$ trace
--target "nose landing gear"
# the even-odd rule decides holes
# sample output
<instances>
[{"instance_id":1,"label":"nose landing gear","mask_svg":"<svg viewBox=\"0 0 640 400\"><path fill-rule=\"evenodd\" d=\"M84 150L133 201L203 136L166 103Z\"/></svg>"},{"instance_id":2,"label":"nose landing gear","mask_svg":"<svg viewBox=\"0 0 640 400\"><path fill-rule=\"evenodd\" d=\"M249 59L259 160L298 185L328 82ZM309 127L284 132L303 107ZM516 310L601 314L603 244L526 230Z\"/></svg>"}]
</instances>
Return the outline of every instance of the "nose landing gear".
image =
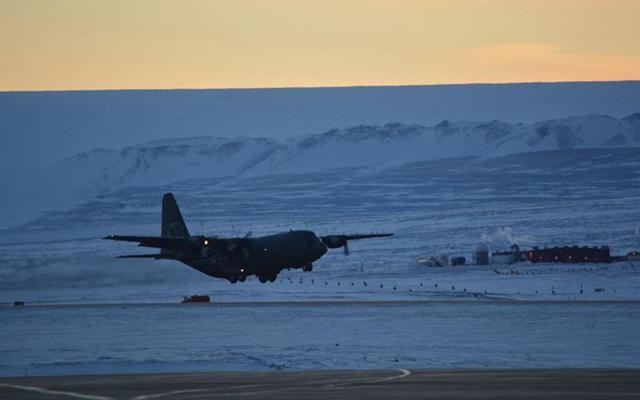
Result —
<instances>
[{"instance_id":1,"label":"nose landing gear","mask_svg":"<svg viewBox=\"0 0 640 400\"><path fill-rule=\"evenodd\" d=\"M313 269L313 265L310 263L305 265L302 268L302 270L305 272L311 272Z\"/></svg>"},{"instance_id":2,"label":"nose landing gear","mask_svg":"<svg viewBox=\"0 0 640 400\"><path fill-rule=\"evenodd\" d=\"M277 278L277 273L269 273L271 274L259 275L258 277L260 282L262 283L271 282L275 282L275 281Z\"/></svg>"},{"instance_id":3,"label":"nose landing gear","mask_svg":"<svg viewBox=\"0 0 640 400\"><path fill-rule=\"evenodd\" d=\"M228 279L230 283L234 284L238 282L245 282L247 278L247 274L243 272L235 276L231 276L226 279Z\"/></svg>"}]
</instances>

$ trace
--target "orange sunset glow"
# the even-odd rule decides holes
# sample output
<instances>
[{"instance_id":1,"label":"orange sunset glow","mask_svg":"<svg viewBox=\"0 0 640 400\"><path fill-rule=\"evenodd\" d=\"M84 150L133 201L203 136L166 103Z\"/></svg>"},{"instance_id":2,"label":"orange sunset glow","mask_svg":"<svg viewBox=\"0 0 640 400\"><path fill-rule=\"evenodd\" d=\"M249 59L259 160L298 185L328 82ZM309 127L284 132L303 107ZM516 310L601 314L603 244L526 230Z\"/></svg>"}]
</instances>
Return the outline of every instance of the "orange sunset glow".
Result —
<instances>
[{"instance_id":1,"label":"orange sunset glow","mask_svg":"<svg viewBox=\"0 0 640 400\"><path fill-rule=\"evenodd\" d=\"M315 1L285 0L195 0L179 1L157 0L0 0L0 91L159 88L227 88L392 85L491 82L624 80L640 80L640 0L333 0Z\"/></svg>"}]
</instances>

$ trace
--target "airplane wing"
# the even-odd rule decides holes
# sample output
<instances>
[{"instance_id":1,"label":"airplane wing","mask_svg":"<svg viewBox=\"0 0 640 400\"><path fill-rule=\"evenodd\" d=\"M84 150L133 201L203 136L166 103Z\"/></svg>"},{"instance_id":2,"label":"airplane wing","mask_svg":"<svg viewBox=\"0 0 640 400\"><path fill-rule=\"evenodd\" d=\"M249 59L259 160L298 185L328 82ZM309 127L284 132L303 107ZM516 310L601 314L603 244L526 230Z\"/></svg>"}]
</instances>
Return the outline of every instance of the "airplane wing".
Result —
<instances>
[{"instance_id":1,"label":"airplane wing","mask_svg":"<svg viewBox=\"0 0 640 400\"><path fill-rule=\"evenodd\" d=\"M138 246L182 251L183 252L194 252L199 251L204 247L225 253L231 253L237 249L245 245L248 237L224 239L214 238L210 238L202 236L182 237L133 236L118 235L108 235L103 239L130 242L137 242ZM157 255L145 255L136 257L122 256L119 258L157 258ZM163 258L170 257L163 253Z\"/></svg>"},{"instance_id":2,"label":"airplane wing","mask_svg":"<svg viewBox=\"0 0 640 400\"><path fill-rule=\"evenodd\" d=\"M111 240L133 242L138 242L138 246L157 248L191 251L200 249L201 245L200 241L197 239L182 237L165 237L143 236L134 236L110 235L103 239Z\"/></svg>"},{"instance_id":3,"label":"airplane wing","mask_svg":"<svg viewBox=\"0 0 640 400\"><path fill-rule=\"evenodd\" d=\"M161 254L137 254L133 255L123 255L115 257L117 258L144 258L163 259L173 259L176 257L173 257Z\"/></svg>"},{"instance_id":4,"label":"airplane wing","mask_svg":"<svg viewBox=\"0 0 640 400\"><path fill-rule=\"evenodd\" d=\"M389 237L394 235L391 233L382 233L378 234L368 234L336 235L330 235L319 237L325 244L329 248L337 248L344 247L344 251L345 255L349 255L348 241L353 240L357 240L373 238Z\"/></svg>"},{"instance_id":5,"label":"airplane wing","mask_svg":"<svg viewBox=\"0 0 640 400\"><path fill-rule=\"evenodd\" d=\"M335 247L340 247L344 244L343 242L351 240L355 240L393 236L393 233L382 233L378 234L363 234L341 235L332 235L322 236L321 239L328 247L333 248L330 244L340 244Z\"/></svg>"}]
</instances>

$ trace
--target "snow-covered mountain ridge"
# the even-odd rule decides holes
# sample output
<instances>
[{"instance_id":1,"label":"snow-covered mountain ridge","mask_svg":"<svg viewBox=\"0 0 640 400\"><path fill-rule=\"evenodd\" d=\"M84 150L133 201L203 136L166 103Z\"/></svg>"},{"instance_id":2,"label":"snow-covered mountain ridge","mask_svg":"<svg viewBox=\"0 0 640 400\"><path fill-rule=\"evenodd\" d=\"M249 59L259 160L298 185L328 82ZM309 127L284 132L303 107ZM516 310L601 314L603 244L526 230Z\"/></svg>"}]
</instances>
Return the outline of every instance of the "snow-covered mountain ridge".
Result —
<instances>
[{"instance_id":1,"label":"snow-covered mountain ridge","mask_svg":"<svg viewBox=\"0 0 640 400\"><path fill-rule=\"evenodd\" d=\"M51 172L66 176L73 175L76 184L94 194L117 189L124 186L155 185L193 178L317 171L344 167L396 165L411 162L466 156L492 157L523 152L606 147L640 147L640 112L620 119L598 114L543 121L533 124L513 124L496 120L485 122L452 122L446 120L432 126L413 124L391 123L381 126L363 125L286 139L246 137L197 137L154 141L113 150L98 149L77 154L54 165Z\"/></svg>"}]
</instances>

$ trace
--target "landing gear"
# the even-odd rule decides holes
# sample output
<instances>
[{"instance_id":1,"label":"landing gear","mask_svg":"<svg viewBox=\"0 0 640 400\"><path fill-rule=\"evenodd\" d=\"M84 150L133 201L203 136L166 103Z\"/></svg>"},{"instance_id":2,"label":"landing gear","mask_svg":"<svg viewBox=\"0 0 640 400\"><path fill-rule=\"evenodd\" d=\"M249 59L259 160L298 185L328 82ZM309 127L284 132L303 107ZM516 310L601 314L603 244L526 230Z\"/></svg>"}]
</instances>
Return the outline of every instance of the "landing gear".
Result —
<instances>
[{"instance_id":1,"label":"landing gear","mask_svg":"<svg viewBox=\"0 0 640 400\"><path fill-rule=\"evenodd\" d=\"M238 281L241 282L245 282L247 278L247 275L243 273L238 276Z\"/></svg>"},{"instance_id":2,"label":"landing gear","mask_svg":"<svg viewBox=\"0 0 640 400\"><path fill-rule=\"evenodd\" d=\"M311 272L313 270L313 266L310 262L310 264L304 265L302 268L303 271L306 272Z\"/></svg>"},{"instance_id":3,"label":"landing gear","mask_svg":"<svg viewBox=\"0 0 640 400\"><path fill-rule=\"evenodd\" d=\"M238 281L238 277L234 276L233 277L229 277L228 280L233 284L237 283Z\"/></svg>"},{"instance_id":4,"label":"landing gear","mask_svg":"<svg viewBox=\"0 0 640 400\"><path fill-rule=\"evenodd\" d=\"M262 283L271 282L275 282L275 281L277 278L277 273L270 273L272 274L260 275L259 277L259 281Z\"/></svg>"}]
</instances>

